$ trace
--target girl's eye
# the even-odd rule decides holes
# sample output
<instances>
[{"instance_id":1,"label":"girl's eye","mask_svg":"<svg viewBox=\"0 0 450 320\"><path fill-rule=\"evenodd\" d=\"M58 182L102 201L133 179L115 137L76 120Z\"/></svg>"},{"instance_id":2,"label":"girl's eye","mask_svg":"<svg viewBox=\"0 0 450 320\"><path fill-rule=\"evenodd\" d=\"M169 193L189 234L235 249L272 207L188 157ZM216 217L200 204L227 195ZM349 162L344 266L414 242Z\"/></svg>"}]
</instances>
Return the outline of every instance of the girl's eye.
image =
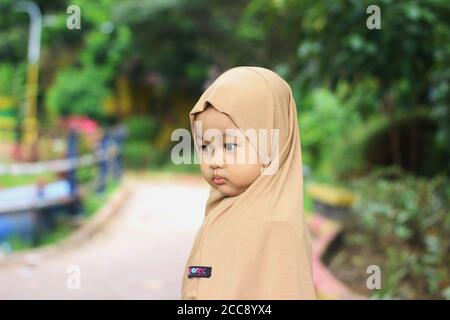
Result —
<instances>
[{"instance_id":1,"label":"girl's eye","mask_svg":"<svg viewBox=\"0 0 450 320\"><path fill-rule=\"evenodd\" d=\"M237 144L235 143L228 143L226 144L225 145L225 149L228 151L232 151L236 149L237 148Z\"/></svg>"},{"instance_id":2,"label":"girl's eye","mask_svg":"<svg viewBox=\"0 0 450 320\"><path fill-rule=\"evenodd\" d=\"M202 145L201 146L202 151L206 152L209 151L209 144L206 145L204 144Z\"/></svg>"}]
</instances>

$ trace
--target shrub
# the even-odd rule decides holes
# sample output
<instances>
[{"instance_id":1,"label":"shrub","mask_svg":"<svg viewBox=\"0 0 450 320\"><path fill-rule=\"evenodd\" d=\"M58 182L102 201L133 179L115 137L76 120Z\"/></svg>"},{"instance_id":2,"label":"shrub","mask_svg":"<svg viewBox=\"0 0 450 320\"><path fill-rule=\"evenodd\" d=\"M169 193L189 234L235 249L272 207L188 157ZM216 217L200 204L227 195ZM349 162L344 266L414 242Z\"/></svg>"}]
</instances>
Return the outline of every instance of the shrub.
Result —
<instances>
[{"instance_id":1,"label":"shrub","mask_svg":"<svg viewBox=\"0 0 450 320\"><path fill-rule=\"evenodd\" d=\"M127 141L123 148L123 156L125 167L129 169L147 169L150 167L156 167L162 164L164 154L158 149L152 145L148 142L136 141Z\"/></svg>"},{"instance_id":2,"label":"shrub","mask_svg":"<svg viewBox=\"0 0 450 320\"><path fill-rule=\"evenodd\" d=\"M103 104L109 93L105 81L99 72L92 68L86 69L69 69L59 72L54 82L49 90L46 103L52 112L64 117L71 115L83 115L96 120L103 120L105 117Z\"/></svg>"},{"instance_id":3,"label":"shrub","mask_svg":"<svg viewBox=\"0 0 450 320\"><path fill-rule=\"evenodd\" d=\"M384 282L378 296L383 297L399 296L409 298L415 298L413 291L425 292L427 297L438 298L444 297L450 289L450 273L448 267L450 263L450 215L449 211L450 203L450 179L442 174L431 179L419 178L406 174L398 168L393 167L388 170L379 170L370 176L353 183L359 193L353 208L355 223L358 229L365 238L365 246L371 248L378 252L382 252L385 257L385 264L383 268Z\"/></svg>"},{"instance_id":4,"label":"shrub","mask_svg":"<svg viewBox=\"0 0 450 320\"><path fill-rule=\"evenodd\" d=\"M346 91L341 89L336 92L323 88L319 88L312 91L302 100L302 104L299 109L298 119L301 136L302 150L302 159L304 164L312 167L313 171L328 175L333 175L334 169L334 161L331 156L336 144L344 139L348 132L361 123L361 117L358 113L356 103L349 103L343 100L341 91Z\"/></svg>"},{"instance_id":5,"label":"shrub","mask_svg":"<svg viewBox=\"0 0 450 320\"><path fill-rule=\"evenodd\" d=\"M158 131L158 123L153 117L149 116L134 116L125 120L125 124L128 130L127 141L145 141L149 142L153 141Z\"/></svg>"},{"instance_id":6,"label":"shrub","mask_svg":"<svg viewBox=\"0 0 450 320\"><path fill-rule=\"evenodd\" d=\"M397 113L395 121L383 115L372 116L367 120L354 126L338 139L333 139L334 143L326 152L327 157L326 166L328 172L338 179L345 179L363 176L377 166L389 166L395 164L395 158L392 151L391 139L392 130L396 130L400 146L397 150L401 157L401 165L404 170L417 175L433 176L443 171L446 166L446 160L445 153L434 147L433 142L436 130L437 124L424 109L418 108L413 112L407 113ZM413 140L411 134L414 129L416 133Z\"/></svg>"},{"instance_id":7,"label":"shrub","mask_svg":"<svg viewBox=\"0 0 450 320\"><path fill-rule=\"evenodd\" d=\"M10 64L0 64L0 96L9 96L14 98L14 107L18 107L23 99L25 98L25 90L26 68L26 64L20 64L16 66Z\"/></svg>"}]
</instances>

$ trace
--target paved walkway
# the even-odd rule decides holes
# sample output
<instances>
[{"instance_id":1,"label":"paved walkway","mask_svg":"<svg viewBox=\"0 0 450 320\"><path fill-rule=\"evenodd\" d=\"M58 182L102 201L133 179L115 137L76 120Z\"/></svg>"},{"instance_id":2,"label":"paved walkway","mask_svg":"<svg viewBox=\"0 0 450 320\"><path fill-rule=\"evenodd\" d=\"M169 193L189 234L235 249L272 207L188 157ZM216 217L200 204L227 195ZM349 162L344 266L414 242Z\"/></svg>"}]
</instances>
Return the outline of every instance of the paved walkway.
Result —
<instances>
[{"instance_id":1,"label":"paved walkway","mask_svg":"<svg viewBox=\"0 0 450 320\"><path fill-rule=\"evenodd\" d=\"M209 192L209 185L200 177L173 179L149 179L141 176L135 177L127 176L127 183L132 185L131 195L119 212L91 238L68 250L45 259L41 259L37 256L30 260L28 264L0 266L0 300L5 299L179 299L184 267L196 233L203 219L204 208ZM326 247L339 230L339 225L315 214L308 218L313 238L313 262L315 288L320 299L363 299L350 291L325 268L320 259ZM70 266L76 266L80 272L80 289L72 290L68 288L67 281L74 278Z\"/></svg>"},{"instance_id":2,"label":"paved walkway","mask_svg":"<svg viewBox=\"0 0 450 320\"><path fill-rule=\"evenodd\" d=\"M196 232L202 221L204 207L208 194L208 185L201 178L192 180L174 180L168 181L140 179L133 180L133 192L118 214L99 232L95 236L72 249L40 262L38 256L31 265L4 266L0 268L0 299L179 299L183 269ZM70 266L79 266L81 287L77 290L70 290L67 286L68 278L73 279L73 273L68 273Z\"/></svg>"}]
</instances>

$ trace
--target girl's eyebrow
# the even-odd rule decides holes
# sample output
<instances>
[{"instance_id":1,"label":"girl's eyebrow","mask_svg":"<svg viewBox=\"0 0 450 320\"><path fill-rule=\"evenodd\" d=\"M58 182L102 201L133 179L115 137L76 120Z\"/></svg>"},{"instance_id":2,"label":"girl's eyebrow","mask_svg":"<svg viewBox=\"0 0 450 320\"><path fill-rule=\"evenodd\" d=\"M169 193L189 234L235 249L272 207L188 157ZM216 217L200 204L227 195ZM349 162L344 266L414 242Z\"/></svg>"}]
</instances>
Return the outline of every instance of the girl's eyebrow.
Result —
<instances>
[{"instance_id":1,"label":"girl's eyebrow","mask_svg":"<svg viewBox=\"0 0 450 320\"><path fill-rule=\"evenodd\" d=\"M224 137L228 136L229 137L236 137L240 136L233 131L228 131L230 132L223 133L222 137L223 136ZM205 139L204 140L202 136L198 135L196 135L196 139L198 140L207 141L205 142L210 142L210 140Z\"/></svg>"}]
</instances>

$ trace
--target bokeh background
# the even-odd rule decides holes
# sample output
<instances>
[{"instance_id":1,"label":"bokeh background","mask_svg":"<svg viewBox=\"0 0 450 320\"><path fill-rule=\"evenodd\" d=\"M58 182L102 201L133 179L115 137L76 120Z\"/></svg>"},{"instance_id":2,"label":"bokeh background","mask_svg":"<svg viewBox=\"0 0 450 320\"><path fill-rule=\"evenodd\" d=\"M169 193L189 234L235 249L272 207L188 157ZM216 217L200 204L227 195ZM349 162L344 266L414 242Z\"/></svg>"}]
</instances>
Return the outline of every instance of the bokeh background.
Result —
<instances>
[{"instance_id":1,"label":"bokeh background","mask_svg":"<svg viewBox=\"0 0 450 320\"><path fill-rule=\"evenodd\" d=\"M171 149L178 141L171 141L171 133L178 128L189 128L188 113L204 89L223 71L238 65L262 66L274 70L290 84L297 104L305 182L305 211L311 221L319 216L338 225L340 231L320 257L323 267L347 289L370 298L449 299L450 201L450 3L445 0L416 1L286 0L218 1L214 0L68 1L35 0L33 4L10 0L0 0L0 162L0 251L4 260L15 254L39 252L43 246L59 244L76 232L110 202L111 195L122 187L125 179L133 180L134 194L145 191L171 203L174 192L157 194L169 185L179 185L200 177L198 165L177 165L171 162ZM116 146L120 154L71 168L57 169L47 161L74 158L108 149L110 145ZM39 273L34 265L14 281L1 285L3 298L20 297L29 279L50 277ZM40 37L33 35L40 46L38 59L30 59L30 7L39 9L42 19ZM368 265L378 265L382 271L381 288L370 291L366 284ZM154 294L141 297L177 297L178 281L162 295L157 295L164 283L153 279L146 282ZM367 29L367 6L376 4L380 9L381 29ZM70 29L67 24L76 20L70 5L79 6L80 29ZM193 228L186 239L187 247L179 247L179 266L187 256ZM197 200L199 224L205 198L205 184ZM339 293L326 291L333 286L325 284L321 298L340 298ZM111 297L97 283L98 293L94 289L87 297ZM149 200L143 206L152 213L161 209ZM127 236L111 245L111 256L118 244L130 241ZM17 269L1 269L0 275L9 276ZM132 215L133 207L126 206L121 215ZM30 163L44 163L41 170L25 165ZM186 215L196 206L185 204ZM116 137L122 127L127 136ZM158 184L162 175L166 182L158 189ZM18 208L17 204L29 200L30 204Z\"/></svg>"}]
</instances>

